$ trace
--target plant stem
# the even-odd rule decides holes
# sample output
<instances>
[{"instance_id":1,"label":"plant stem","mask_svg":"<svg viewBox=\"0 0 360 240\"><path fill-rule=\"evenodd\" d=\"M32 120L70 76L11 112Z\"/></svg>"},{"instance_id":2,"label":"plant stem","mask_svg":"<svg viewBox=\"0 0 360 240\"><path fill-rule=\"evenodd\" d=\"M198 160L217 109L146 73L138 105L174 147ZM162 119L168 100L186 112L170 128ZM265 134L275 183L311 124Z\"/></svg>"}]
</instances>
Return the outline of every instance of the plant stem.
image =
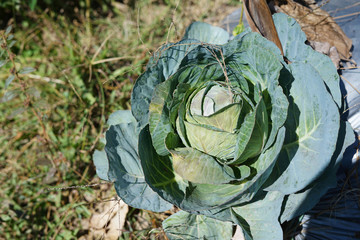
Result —
<instances>
[{"instance_id":1,"label":"plant stem","mask_svg":"<svg viewBox=\"0 0 360 240\"><path fill-rule=\"evenodd\" d=\"M20 77L16 68L15 59L15 54L13 54L10 50L7 45L6 36L3 32L1 36L3 42L1 45L2 48L6 50L7 53L12 64L12 67L10 71L15 77L15 79L19 80L22 92L25 94L26 98L24 105L26 107L30 107L31 110L38 120L41 126L43 135L47 146L51 154L51 158L50 159L53 166L55 167L55 164L53 160L53 153L50 148L51 142L46 130L46 127L40 116L32 104L30 95L26 92L27 88L27 86L26 82L22 79Z\"/></svg>"},{"instance_id":2,"label":"plant stem","mask_svg":"<svg viewBox=\"0 0 360 240\"><path fill-rule=\"evenodd\" d=\"M242 25L243 24L243 20L244 6L244 2L242 1L240 1L241 5L241 13L239 21L239 25Z\"/></svg>"}]
</instances>

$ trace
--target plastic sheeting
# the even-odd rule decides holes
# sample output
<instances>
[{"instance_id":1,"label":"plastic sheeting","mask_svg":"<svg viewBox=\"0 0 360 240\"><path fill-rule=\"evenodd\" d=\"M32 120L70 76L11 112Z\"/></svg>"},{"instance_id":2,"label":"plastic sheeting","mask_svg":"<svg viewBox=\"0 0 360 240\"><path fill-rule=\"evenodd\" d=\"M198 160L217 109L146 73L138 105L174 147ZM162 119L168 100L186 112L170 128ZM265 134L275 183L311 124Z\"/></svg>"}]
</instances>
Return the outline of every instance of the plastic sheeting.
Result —
<instances>
[{"instance_id":1,"label":"plastic sheeting","mask_svg":"<svg viewBox=\"0 0 360 240\"><path fill-rule=\"evenodd\" d=\"M337 187L329 190L315 207L304 215L301 220L302 224L300 231L295 237L296 240L324 240L328 239L335 240L341 240L360 239L360 157L357 151L360 143L356 142L347 149L346 154L337 174ZM317 0L318 4L332 16L343 30L348 37L353 40L352 59L360 65L360 0L333 0L321 1ZM341 79L341 88L346 104L342 119L348 120L356 133L360 135L360 68L349 69L345 67L340 71ZM238 9L223 20L222 27L231 33L234 27L238 24L241 10ZM244 18L245 27L247 25L245 17Z\"/></svg>"}]
</instances>

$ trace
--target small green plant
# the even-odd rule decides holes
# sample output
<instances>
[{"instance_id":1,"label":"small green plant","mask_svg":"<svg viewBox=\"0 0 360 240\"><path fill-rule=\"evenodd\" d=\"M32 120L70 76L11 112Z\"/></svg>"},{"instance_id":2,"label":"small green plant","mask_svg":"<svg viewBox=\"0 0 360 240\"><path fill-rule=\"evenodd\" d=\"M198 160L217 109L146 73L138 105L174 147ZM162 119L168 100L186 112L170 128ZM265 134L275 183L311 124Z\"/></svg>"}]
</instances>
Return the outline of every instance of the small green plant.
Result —
<instances>
[{"instance_id":1,"label":"small green plant","mask_svg":"<svg viewBox=\"0 0 360 240\"><path fill-rule=\"evenodd\" d=\"M244 6L242 0L241 3L241 12L240 16L239 23L233 30L232 34L234 35L232 36L236 36L243 32L245 29L245 27L243 22Z\"/></svg>"},{"instance_id":2,"label":"small green plant","mask_svg":"<svg viewBox=\"0 0 360 240\"><path fill-rule=\"evenodd\" d=\"M15 65L16 59L16 55L12 53L11 49L17 41L14 39L14 35L12 33L11 35L12 26L9 26L5 31L1 31L0 34L1 38L0 63L0 68L10 62L12 64L9 77L5 80L5 88L6 90L11 83L16 77L19 81L20 79L20 74L27 74L36 70L30 67L26 67L19 70L17 68L16 63Z\"/></svg>"},{"instance_id":3,"label":"small green plant","mask_svg":"<svg viewBox=\"0 0 360 240\"><path fill-rule=\"evenodd\" d=\"M190 25L181 41L164 45L150 60L145 71L136 81L131 98L131 111L119 111L110 116L108 123L110 127L106 134L104 151L95 151L94 159L98 175L105 180L113 182L118 195L131 206L158 212L168 210L174 205L182 210L163 221L163 227L169 239L231 239L234 225L240 226L247 240L283 239L282 223L294 219L313 207L332 184L344 150L355 139L351 127L340 119L339 109L342 105L338 74L330 59L305 44L306 38L296 21L283 14L275 14L274 20L282 44L287 63L276 46L256 33L247 30L230 41L227 31L197 22Z\"/></svg>"},{"instance_id":4,"label":"small green plant","mask_svg":"<svg viewBox=\"0 0 360 240\"><path fill-rule=\"evenodd\" d=\"M13 117L26 111L31 111L36 117L40 124L42 129L42 134L47 145L51 145L51 141L49 137L44 124L43 117L37 108L38 102L40 99L40 92L37 88L33 86L29 86L24 78L30 73L34 72L36 70L32 67L23 67L19 61L17 60L16 55L12 52L11 48L15 45L16 41L13 34L11 34L12 26L9 26L6 30L0 33L1 40L0 61L0 68L5 66L9 63L9 74L5 81L4 89L6 90L3 96L0 101L0 103L5 103L17 98L23 99L23 106L20 107L14 110ZM14 80L18 82L18 85L10 89L8 89Z\"/></svg>"}]
</instances>

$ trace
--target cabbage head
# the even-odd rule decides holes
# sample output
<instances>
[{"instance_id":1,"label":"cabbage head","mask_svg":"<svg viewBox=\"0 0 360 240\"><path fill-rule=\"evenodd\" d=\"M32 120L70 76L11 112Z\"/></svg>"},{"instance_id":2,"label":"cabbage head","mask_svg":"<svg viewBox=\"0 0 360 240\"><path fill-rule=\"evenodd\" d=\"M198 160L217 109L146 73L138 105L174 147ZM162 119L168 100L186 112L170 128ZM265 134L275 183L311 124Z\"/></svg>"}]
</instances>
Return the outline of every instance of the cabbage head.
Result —
<instances>
[{"instance_id":1,"label":"cabbage head","mask_svg":"<svg viewBox=\"0 0 360 240\"><path fill-rule=\"evenodd\" d=\"M286 63L277 46L258 34L247 30L231 40L228 33L222 29L198 22L190 25L181 41L164 45L150 60L145 71L136 81L131 98L131 111L119 111L110 116L104 151L95 151L94 159L98 175L103 179L114 182L117 193L129 206L159 212L168 210L174 205L181 210L164 221L163 227L169 239L231 239L235 225L240 225L246 239L269 240L284 238L280 224L301 215L315 205L323 194L335 183L335 175L345 149L354 139L353 131L346 123L340 120L340 111L342 104L338 74L330 59L305 44L306 38L296 21L283 14L275 14L274 21L285 53Z\"/></svg>"}]
</instances>

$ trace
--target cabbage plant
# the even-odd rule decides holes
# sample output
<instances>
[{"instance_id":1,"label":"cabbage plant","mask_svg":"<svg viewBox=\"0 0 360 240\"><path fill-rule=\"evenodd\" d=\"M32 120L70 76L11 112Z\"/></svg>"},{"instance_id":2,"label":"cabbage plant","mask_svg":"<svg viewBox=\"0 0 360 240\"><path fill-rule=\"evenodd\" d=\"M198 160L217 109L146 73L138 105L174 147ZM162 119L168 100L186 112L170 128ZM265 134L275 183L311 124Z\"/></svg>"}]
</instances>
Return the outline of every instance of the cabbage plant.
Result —
<instances>
[{"instance_id":1,"label":"cabbage plant","mask_svg":"<svg viewBox=\"0 0 360 240\"><path fill-rule=\"evenodd\" d=\"M113 182L120 198L132 207L159 212L168 210L174 206L181 209L163 222L163 227L169 239L232 239L234 226L240 225L246 239L268 240L283 239L281 224L297 217L313 207L324 193L336 182L335 174L345 149L354 139L353 130L339 118L342 102L337 71L328 57L315 51L305 43L306 37L295 20L283 14L275 14L274 20L287 62L275 45L258 34L248 30L230 40L230 36L225 30L203 23L197 22L190 25L181 41L164 45L150 60L145 71L136 81L131 98L131 111L117 111L109 118L104 151L95 151L94 159L98 175L103 179Z\"/></svg>"}]
</instances>

